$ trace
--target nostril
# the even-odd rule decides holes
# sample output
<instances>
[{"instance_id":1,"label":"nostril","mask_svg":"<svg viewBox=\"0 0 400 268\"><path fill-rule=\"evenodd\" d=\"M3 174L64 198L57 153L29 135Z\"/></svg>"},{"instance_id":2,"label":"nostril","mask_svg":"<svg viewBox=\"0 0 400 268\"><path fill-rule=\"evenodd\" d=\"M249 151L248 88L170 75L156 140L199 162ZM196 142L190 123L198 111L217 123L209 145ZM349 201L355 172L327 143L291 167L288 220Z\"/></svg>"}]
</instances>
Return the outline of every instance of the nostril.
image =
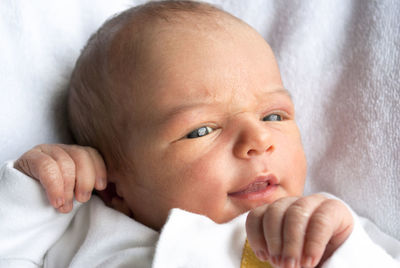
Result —
<instances>
[{"instance_id":1,"label":"nostril","mask_svg":"<svg viewBox=\"0 0 400 268\"><path fill-rule=\"evenodd\" d=\"M274 151L273 140L271 133L265 126L264 124L258 124L259 122L255 122L251 121L244 121L245 124L239 130L238 136L234 146L234 153L237 157L242 158L248 158L252 156L263 155L261 154L269 153Z\"/></svg>"},{"instance_id":2,"label":"nostril","mask_svg":"<svg viewBox=\"0 0 400 268\"><path fill-rule=\"evenodd\" d=\"M263 152L258 152L257 150L251 149L247 152L248 157L249 156L253 156L258 155Z\"/></svg>"},{"instance_id":3,"label":"nostril","mask_svg":"<svg viewBox=\"0 0 400 268\"><path fill-rule=\"evenodd\" d=\"M267 147L266 152L273 152L275 149L276 148L272 145L271 145Z\"/></svg>"},{"instance_id":4,"label":"nostril","mask_svg":"<svg viewBox=\"0 0 400 268\"><path fill-rule=\"evenodd\" d=\"M252 148L247 151L247 155L250 156L254 156L264 154L262 153L266 152L270 153L274 151L274 146L272 145L268 145L270 146L265 146L264 149L256 149Z\"/></svg>"}]
</instances>

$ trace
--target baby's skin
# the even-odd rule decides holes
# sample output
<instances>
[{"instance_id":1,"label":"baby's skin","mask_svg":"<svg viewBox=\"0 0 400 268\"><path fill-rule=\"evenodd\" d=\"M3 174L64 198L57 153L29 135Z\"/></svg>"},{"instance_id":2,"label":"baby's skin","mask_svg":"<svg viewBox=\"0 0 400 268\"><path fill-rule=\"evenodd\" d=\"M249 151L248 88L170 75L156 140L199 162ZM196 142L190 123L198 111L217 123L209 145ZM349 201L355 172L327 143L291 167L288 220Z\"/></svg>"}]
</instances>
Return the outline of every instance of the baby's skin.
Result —
<instances>
[{"instance_id":1,"label":"baby's skin","mask_svg":"<svg viewBox=\"0 0 400 268\"><path fill-rule=\"evenodd\" d=\"M276 267L315 267L322 264L351 234L353 226L353 219L351 213L343 203L337 200L329 199L317 193L309 196L295 197L284 197L251 210L247 217L246 224L246 229L248 240L257 257L261 260L270 262ZM93 189L99 190L100 195L109 206L133 217L127 206L115 192L102 191L107 187L107 176L105 164L100 154L93 148L75 145L53 144L43 144L35 147L24 154L15 163L15 168L40 182L46 191L49 200L53 207L63 214L71 211L73 198L80 202L86 202L90 199Z\"/></svg>"},{"instance_id":2,"label":"baby's skin","mask_svg":"<svg viewBox=\"0 0 400 268\"><path fill-rule=\"evenodd\" d=\"M71 128L80 144L90 144L98 149L105 160L93 148L70 145L40 145L27 152L15 164L16 168L40 181L46 191L51 204L62 213L71 212L73 196L80 202L88 202L93 189L104 190L107 181L115 184L115 195L103 195L105 202L126 213L132 212L133 219L155 230L161 230L172 207L207 216L216 223L228 222L249 210L246 225L248 242L259 259L269 261L277 267L314 267L324 262L350 235L353 225L351 213L342 202L319 195L302 196L306 175L306 161L299 131L295 119L295 109L290 95L283 85L278 66L271 48L259 34L247 24L224 12L200 5L192 11L179 11L175 8L169 9L160 17L134 12L118 23L118 15L110 25L120 24L118 30L105 26L91 42L101 41L90 45L83 51L72 75L68 107ZM90 126L87 134L111 131L119 137L100 139L99 144L79 139L79 132L89 124L74 125L87 118L97 121L102 127ZM104 114L91 113L90 107L100 107L91 96L99 90L109 93L114 100L99 108ZM125 162L123 171L118 167L121 163L109 157L120 147ZM96 72L87 74L85 70L99 69L108 70L85 86ZM110 129L111 123L101 125L106 119L118 125ZM87 91L91 94L77 94Z\"/></svg>"}]
</instances>

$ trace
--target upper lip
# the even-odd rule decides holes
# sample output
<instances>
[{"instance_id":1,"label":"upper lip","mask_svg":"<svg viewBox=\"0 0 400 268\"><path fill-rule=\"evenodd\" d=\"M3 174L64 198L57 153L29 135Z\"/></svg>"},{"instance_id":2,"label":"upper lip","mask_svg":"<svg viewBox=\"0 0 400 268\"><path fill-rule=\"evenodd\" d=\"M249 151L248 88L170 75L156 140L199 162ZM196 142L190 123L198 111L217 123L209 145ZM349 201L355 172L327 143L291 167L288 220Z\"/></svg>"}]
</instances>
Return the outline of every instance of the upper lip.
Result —
<instances>
[{"instance_id":1,"label":"upper lip","mask_svg":"<svg viewBox=\"0 0 400 268\"><path fill-rule=\"evenodd\" d=\"M252 187L257 187L257 184L263 184L268 183L268 185L275 185L279 184L279 182L277 178L274 174L270 173L271 174L261 175L257 176L253 181L243 186L239 187L238 186L238 190L235 190L229 193L228 194L228 195L232 195L244 193L247 191L251 191Z\"/></svg>"}]
</instances>

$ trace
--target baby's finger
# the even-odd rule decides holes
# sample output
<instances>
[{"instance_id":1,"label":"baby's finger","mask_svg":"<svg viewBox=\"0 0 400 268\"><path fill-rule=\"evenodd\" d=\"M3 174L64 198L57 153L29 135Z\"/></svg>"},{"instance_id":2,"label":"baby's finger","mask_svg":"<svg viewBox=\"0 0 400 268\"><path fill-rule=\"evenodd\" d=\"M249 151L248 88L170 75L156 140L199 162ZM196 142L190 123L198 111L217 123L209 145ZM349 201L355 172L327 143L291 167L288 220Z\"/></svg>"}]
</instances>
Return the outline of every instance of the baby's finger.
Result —
<instances>
[{"instance_id":1,"label":"baby's finger","mask_svg":"<svg viewBox=\"0 0 400 268\"><path fill-rule=\"evenodd\" d=\"M327 199L317 208L311 217L308 224L303 253L303 265L307 264L310 267L314 267L320 262L328 243L335 243L335 249L341 244L342 244L351 232L352 228L352 216L348 210L340 201L332 199Z\"/></svg>"},{"instance_id":2,"label":"baby's finger","mask_svg":"<svg viewBox=\"0 0 400 268\"><path fill-rule=\"evenodd\" d=\"M76 176L76 169L74 161L64 148L65 145L59 144L55 145L41 145L40 149L51 156L56 160L60 169L64 186L64 202L62 206L57 209L63 213L67 213L71 211L73 207L73 200L75 184Z\"/></svg>"},{"instance_id":3,"label":"baby's finger","mask_svg":"<svg viewBox=\"0 0 400 268\"><path fill-rule=\"evenodd\" d=\"M263 222L263 226L264 234L268 249L272 262L276 265L280 265L281 261L281 256L283 244L282 232L283 230L284 216L287 209L294 202L299 198L297 197L288 197L286 198L282 198L273 203L268 206L267 210L264 214Z\"/></svg>"},{"instance_id":4,"label":"baby's finger","mask_svg":"<svg viewBox=\"0 0 400 268\"><path fill-rule=\"evenodd\" d=\"M64 145L60 144L44 144L35 147L35 148L48 155L52 157L57 163L61 173L62 177L62 181L64 186L63 197L64 201L62 206L58 207L58 210L63 213L67 213L71 211L73 206L73 202L72 202L74 194L75 180L76 174L75 165L73 160L67 152L63 149Z\"/></svg>"},{"instance_id":5,"label":"baby's finger","mask_svg":"<svg viewBox=\"0 0 400 268\"><path fill-rule=\"evenodd\" d=\"M73 146L69 145L62 148L67 151L67 152L73 160L75 165L75 197L77 201L81 202L85 202L89 200L95 183L95 170L92 159L88 151L79 146ZM65 200L72 205L72 200ZM72 191L69 187L66 191Z\"/></svg>"},{"instance_id":6,"label":"baby's finger","mask_svg":"<svg viewBox=\"0 0 400 268\"><path fill-rule=\"evenodd\" d=\"M86 149L89 153L92 159L95 171L95 184L94 186L96 190L104 190L107 186L107 179L106 166L104 162L103 158L98 151L93 148L89 147L85 147Z\"/></svg>"},{"instance_id":7,"label":"baby's finger","mask_svg":"<svg viewBox=\"0 0 400 268\"><path fill-rule=\"evenodd\" d=\"M264 205L251 210L246 219L246 228L247 238L251 248L258 258L263 261L266 261L269 257L268 249L266 243L264 236L263 223L263 217L264 213L268 206L269 205Z\"/></svg>"},{"instance_id":8,"label":"baby's finger","mask_svg":"<svg viewBox=\"0 0 400 268\"><path fill-rule=\"evenodd\" d=\"M282 265L283 263L285 267L299 267L301 263L302 259L302 253L305 236L307 228L308 222L315 209L320 205L322 201L327 199L321 195L311 195L311 196L299 198L298 200L291 204L291 205L287 210L284 218L283 233Z\"/></svg>"},{"instance_id":9,"label":"baby's finger","mask_svg":"<svg viewBox=\"0 0 400 268\"><path fill-rule=\"evenodd\" d=\"M31 177L38 180L44 187L50 202L53 207L57 208L61 207L64 203L64 183L63 183L61 171L57 163L53 158L36 147L26 153L18 159L15 165L16 168Z\"/></svg>"}]
</instances>

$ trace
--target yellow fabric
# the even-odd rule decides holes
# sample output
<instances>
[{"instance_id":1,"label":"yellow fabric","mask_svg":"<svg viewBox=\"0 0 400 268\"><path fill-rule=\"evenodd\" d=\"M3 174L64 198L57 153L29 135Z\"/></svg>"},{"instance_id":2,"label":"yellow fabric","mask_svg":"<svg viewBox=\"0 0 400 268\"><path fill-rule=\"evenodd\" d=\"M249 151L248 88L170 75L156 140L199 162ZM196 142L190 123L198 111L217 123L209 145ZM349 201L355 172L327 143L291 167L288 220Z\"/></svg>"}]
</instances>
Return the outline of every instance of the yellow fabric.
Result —
<instances>
[{"instance_id":1,"label":"yellow fabric","mask_svg":"<svg viewBox=\"0 0 400 268\"><path fill-rule=\"evenodd\" d=\"M274 268L267 262L263 262L258 259L251 248L247 240L246 238L246 240L242 255L241 264L241 268Z\"/></svg>"}]
</instances>

